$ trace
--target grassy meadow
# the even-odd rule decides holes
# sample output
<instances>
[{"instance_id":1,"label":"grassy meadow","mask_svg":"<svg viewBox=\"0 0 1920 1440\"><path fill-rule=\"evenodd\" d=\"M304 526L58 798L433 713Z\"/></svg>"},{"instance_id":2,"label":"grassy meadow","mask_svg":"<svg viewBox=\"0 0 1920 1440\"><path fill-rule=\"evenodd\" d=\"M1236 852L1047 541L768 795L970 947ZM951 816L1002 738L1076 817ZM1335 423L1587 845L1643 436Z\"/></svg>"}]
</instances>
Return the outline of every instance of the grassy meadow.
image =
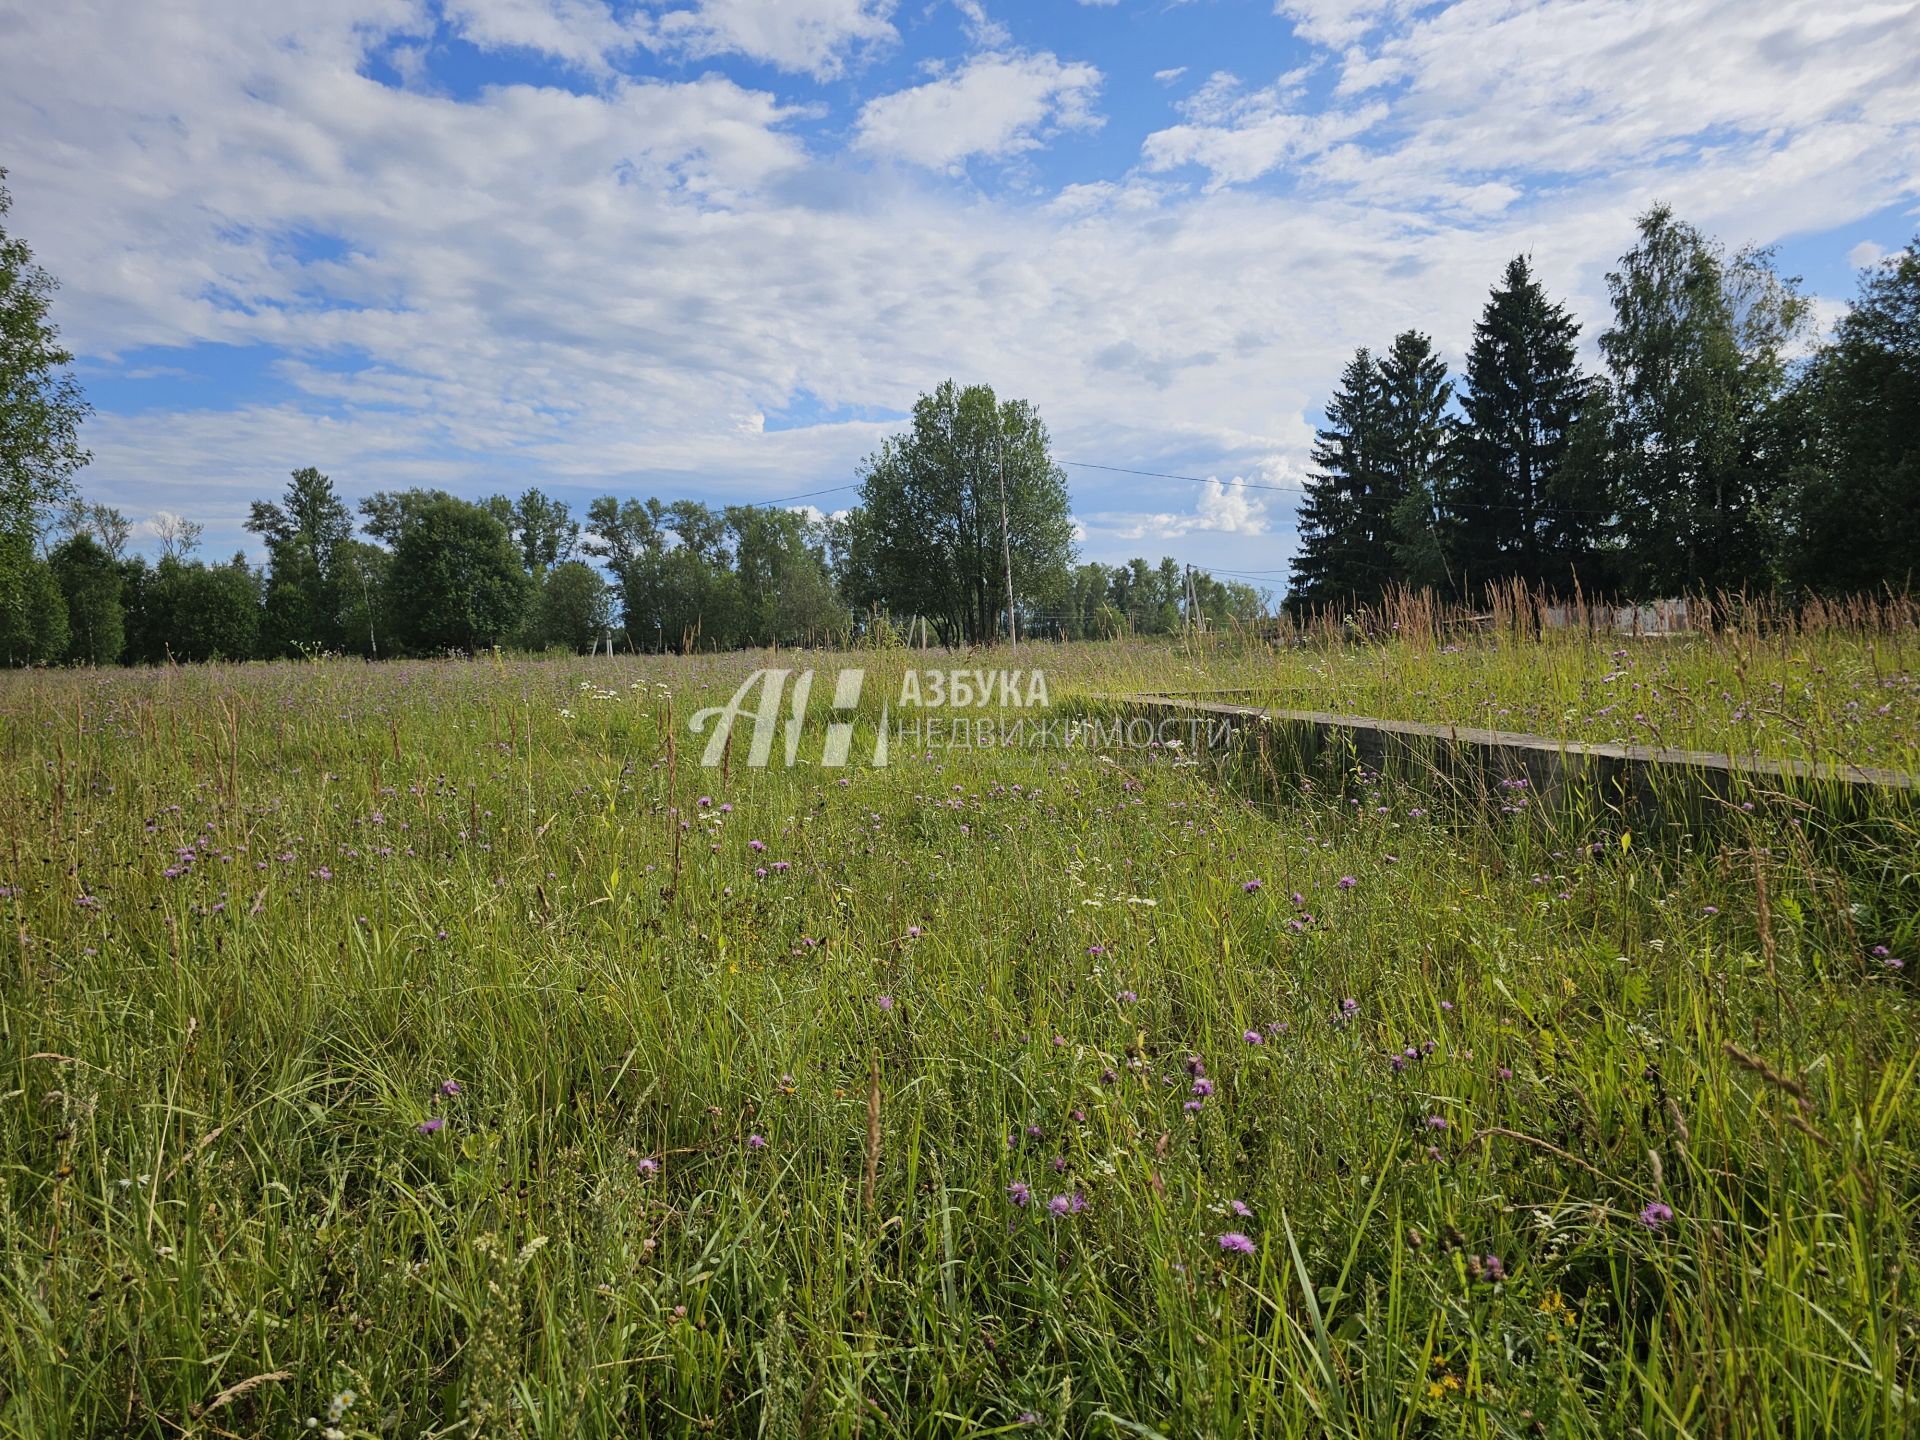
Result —
<instances>
[{"instance_id":1,"label":"grassy meadow","mask_svg":"<svg viewBox=\"0 0 1920 1440\"><path fill-rule=\"evenodd\" d=\"M1920 832L1897 796L1838 829L1800 797L1754 791L1710 835L1651 837L1514 805L1470 811L1404 777L1332 774L1249 788L1243 768L1188 749L908 748L872 765L872 724L910 667L1042 666L1060 714L1094 691L1235 689L1330 709L1913 766L1920 707L1910 626L1668 639L1407 636L1378 644L1094 644L965 657L914 653L271 665L0 676L0 1434L12 1436L1744 1436L1920 1434L1920 994ZM850 766L747 767L741 735L714 769L687 721L763 663L816 667L811 718L823 725L835 666L870 667Z\"/></svg>"}]
</instances>

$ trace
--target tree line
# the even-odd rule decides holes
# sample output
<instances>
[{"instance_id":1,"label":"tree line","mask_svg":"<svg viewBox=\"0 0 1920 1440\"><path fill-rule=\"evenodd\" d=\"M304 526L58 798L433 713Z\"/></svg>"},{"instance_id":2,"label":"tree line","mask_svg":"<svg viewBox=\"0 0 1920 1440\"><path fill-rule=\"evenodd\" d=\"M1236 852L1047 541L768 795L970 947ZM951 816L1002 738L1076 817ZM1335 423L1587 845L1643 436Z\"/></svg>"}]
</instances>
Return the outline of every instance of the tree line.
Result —
<instances>
[{"instance_id":1,"label":"tree line","mask_svg":"<svg viewBox=\"0 0 1920 1440\"><path fill-rule=\"evenodd\" d=\"M1586 374L1577 362L1578 322L1541 287L1525 256L1511 261L1477 322L1457 385L1426 335L1406 330L1378 355L1362 347L1341 372L1314 447L1287 600L1300 609L1365 604L1400 586L1471 600L1489 583L1516 580L1553 592L1642 598L1702 591L1782 590L1834 594L1908 588L1920 548L1920 241L1869 269L1832 338L1802 356L1811 306L1764 248L1730 254L1660 205L1639 219L1637 241L1607 278L1614 316L1599 338L1602 373Z\"/></svg>"},{"instance_id":2,"label":"tree line","mask_svg":"<svg viewBox=\"0 0 1920 1440\"><path fill-rule=\"evenodd\" d=\"M294 472L280 497L253 502L245 525L265 546L265 564L197 559L203 527L163 513L150 525L161 546L157 560L128 550L135 525L114 507L73 497L45 525L40 552L25 557L15 599L0 605L0 658L7 663L131 664L343 654L371 658L469 653L495 646L532 651L588 651L607 641L646 652L845 642L883 626L905 641L921 611L893 612L891 605L942 604L931 590L904 596L884 589L892 551L878 545L855 572L851 537L868 526L861 510L825 520L787 509L601 497L577 520L569 505L536 489L473 503L431 488L378 492L359 501L357 520L328 476L311 467ZM1019 593L1015 618L1022 634L1071 638L1171 631L1201 613L1219 623L1260 613L1263 601L1249 589L1186 576L1175 561L1071 565L1071 546L1055 556L1022 550L1035 569ZM956 642L978 634L939 610L926 618L937 639ZM856 614L851 593L871 608Z\"/></svg>"}]
</instances>

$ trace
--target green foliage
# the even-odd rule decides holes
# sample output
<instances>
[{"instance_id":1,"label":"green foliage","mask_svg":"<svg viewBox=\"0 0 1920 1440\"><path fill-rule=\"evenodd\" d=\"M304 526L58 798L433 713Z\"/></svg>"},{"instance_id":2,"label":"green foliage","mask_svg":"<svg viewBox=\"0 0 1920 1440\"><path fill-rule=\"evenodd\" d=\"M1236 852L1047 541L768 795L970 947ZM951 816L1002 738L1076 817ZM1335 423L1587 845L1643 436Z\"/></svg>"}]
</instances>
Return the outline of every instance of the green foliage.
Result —
<instances>
[{"instance_id":1,"label":"green foliage","mask_svg":"<svg viewBox=\"0 0 1920 1440\"><path fill-rule=\"evenodd\" d=\"M1380 368L1365 347L1355 351L1326 407L1326 425L1317 432L1312 454L1313 465L1298 513L1299 547L1291 562L1290 604L1300 607L1331 607L1377 598L1393 578L1389 557L1391 480L1387 460L1387 408Z\"/></svg>"},{"instance_id":2,"label":"green foliage","mask_svg":"<svg viewBox=\"0 0 1920 1440\"><path fill-rule=\"evenodd\" d=\"M486 508L436 492L415 492L399 496L393 523L380 531L394 542L385 583L395 641L402 650L416 654L475 651L509 641L521 623L529 581L506 529Z\"/></svg>"},{"instance_id":3,"label":"green foliage","mask_svg":"<svg viewBox=\"0 0 1920 1440\"><path fill-rule=\"evenodd\" d=\"M1073 557L1072 526L1064 473L1051 459L1047 429L1032 405L1020 400L999 401L985 384L960 388L950 379L916 401L910 430L887 440L861 467L861 503L848 519L847 557L840 580L847 599L857 607L880 606L898 616L923 616L946 644L979 644L1006 632L1008 599L1001 503L1003 490L1016 605L1067 594Z\"/></svg>"},{"instance_id":4,"label":"green foliage","mask_svg":"<svg viewBox=\"0 0 1920 1440\"><path fill-rule=\"evenodd\" d=\"M610 593L608 585L590 565L569 559L554 566L538 578L539 593L533 608L533 620L524 641L533 649L563 647L578 655L599 645L610 622Z\"/></svg>"},{"instance_id":5,"label":"green foliage","mask_svg":"<svg viewBox=\"0 0 1920 1440\"><path fill-rule=\"evenodd\" d=\"M1769 423L1786 381L1786 349L1804 325L1808 305L1791 281L1776 276L1767 250L1745 250L1733 256L1658 205L1640 220L1640 240L1607 278L1616 316L1600 342L1611 380L1613 432L1609 448L1622 547L1633 566L1626 581L1637 594L1768 586L1776 572L1771 516L1784 480L1784 462Z\"/></svg>"},{"instance_id":6,"label":"green foliage","mask_svg":"<svg viewBox=\"0 0 1920 1440\"><path fill-rule=\"evenodd\" d=\"M1865 273L1859 296L1841 322L1835 340L1815 357L1798 388L1791 426L1802 442L1791 509L1793 541L1787 551L1787 573L1799 586L1829 593L1904 591L1911 585L1920 548L1920 240Z\"/></svg>"},{"instance_id":7,"label":"green foliage","mask_svg":"<svg viewBox=\"0 0 1920 1440\"><path fill-rule=\"evenodd\" d=\"M1446 501L1453 515L1452 556L1469 594L1480 580L1513 578L1558 589L1593 588L1595 529L1601 514L1571 495L1562 468L1589 387L1575 360L1579 326L1564 307L1550 300L1523 256L1516 256L1493 291L1473 334L1462 392L1456 470Z\"/></svg>"},{"instance_id":8,"label":"green foliage","mask_svg":"<svg viewBox=\"0 0 1920 1440\"><path fill-rule=\"evenodd\" d=\"M66 601L49 565L33 555L27 537L0 532L0 550L13 552L0 562L17 579L10 592L0 595L0 663L9 666L54 664L65 657L70 637Z\"/></svg>"},{"instance_id":9,"label":"green foliage","mask_svg":"<svg viewBox=\"0 0 1920 1440\"><path fill-rule=\"evenodd\" d=\"M72 477L91 458L78 442L79 426L91 410L69 370L73 356L59 345L57 332L49 317L56 281L35 263L27 243L0 224L0 535L18 541L36 534L38 512L68 495ZM22 602L31 550L18 544L0 544L0 606L10 611ZM5 221L12 202L0 168L0 223Z\"/></svg>"},{"instance_id":10,"label":"green foliage","mask_svg":"<svg viewBox=\"0 0 1920 1440\"><path fill-rule=\"evenodd\" d=\"M327 477L311 466L293 472L281 502L254 501L244 528L262 537L270 552L261 631L261 646L268 655L285 656L340 649L344 638L342 615L346 592L335 562L353 535L352 516Z\"/></svg>"},{"instance_id":11,"label":"green foliage","mask_svg":"<svg viewBox=\"0 0 1920 1440\"><path fill-rule=\"evenodd\" d=\"M125 643L125 614L122 604L120 571L107 551L87 534L71 536L51 553L48 564L64 599L69 631L68 658L76 663L107 666L119 660Z\"/></svg>"}]
</instances>

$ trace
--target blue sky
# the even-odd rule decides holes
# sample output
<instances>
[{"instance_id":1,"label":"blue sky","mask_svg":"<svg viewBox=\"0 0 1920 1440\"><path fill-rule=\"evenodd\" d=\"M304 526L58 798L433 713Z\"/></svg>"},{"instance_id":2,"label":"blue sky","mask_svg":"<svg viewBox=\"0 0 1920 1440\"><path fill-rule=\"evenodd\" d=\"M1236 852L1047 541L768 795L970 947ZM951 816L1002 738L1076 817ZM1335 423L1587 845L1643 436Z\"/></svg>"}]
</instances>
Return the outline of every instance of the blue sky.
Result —
<instances>
[{"instance_id":1,"label":"blue sky","mask_svg":"<svg viewBox=\"0 0 1920 1440\"><path fill-rule=\"evenodd\" d=\"M421 483L473 496L537 485L581 505L599 493L758 501L841 486L922 391L950 375L1031 399L1050 423L1089 558L1172 555L1230 573L1279 577L1294 546L1294 502L1326 389L1351 348L1420 327L1457 363L1489 284L1520 250L1597 336L1605 321L1605 273L1646 205L1660 199L1729 244L1772 243L1832 322L1863 265L1920 230L1920 7L1736 0L1186 0L280 0L72 1L0 14L0 157L16 199L12 223L64 283L57 313L96 408L85 489L142 519L166 510L205 523L209 551L253 548L239 521L295 467L318 464L350 495ZM1093 465L1198 477L1163 481Z\"/></svg>"}]
</instances>

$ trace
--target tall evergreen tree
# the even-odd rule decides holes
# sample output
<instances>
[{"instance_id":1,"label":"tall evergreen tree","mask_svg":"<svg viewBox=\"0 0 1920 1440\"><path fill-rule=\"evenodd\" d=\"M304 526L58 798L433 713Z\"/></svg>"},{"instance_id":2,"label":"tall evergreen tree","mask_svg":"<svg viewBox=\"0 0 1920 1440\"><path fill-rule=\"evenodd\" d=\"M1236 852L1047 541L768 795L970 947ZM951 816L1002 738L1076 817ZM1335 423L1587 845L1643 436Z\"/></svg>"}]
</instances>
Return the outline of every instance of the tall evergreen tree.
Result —
<instances>
[{"instance_id":1,"label":"tall evergreen tree","mask_svg":"<svg viewBox=\"0 0 1920 1440\"><path fill-rule=\"evenodd\" d=\"M1453 589L1438 502L1448 480L1450 425L1446 413L1453 391L1444 363L1435 352L1429 337L1412 329L1397 336L1379 364L1385 415L1382 471L1386 480L1378 498L1377 533L1385 534L1393 578L1416 588Z\"/></svg>"},{"instance_id":2,"label":"tall evergreen tree","mask_svg":"<svg viewBox=\"0 0 1920 1440\"><path fill-rule=\"evenodd\" d=\"M1384 467L1386 408L1380 371L1370 352L1362 346L1348 363L1326 408L1327 425L1317 431L1312 456L1313 466L1299 511L1300 545L1290 564L1289 604L1302 608L1362 603L1378 598L1388 578Z\"/></svg>"},{"instance_id":3,"label":"tall evergreen tree","mask_svg":"<svg viewBox=\"0 0 1920 1440\"><path fill-rule=\"evenodd\" d=\"M1509 577L1560 588L1576 580L1592 585L1585 517L1570 512L1571 500L1560 472L1588 385L1575 360L1579 325L1564 307L1548 298L1522 255L1509 263L1476 325L1467 360L1453 484L1448 499L1457 564L1466 589Z\"/></svg>"}]
</instances>

